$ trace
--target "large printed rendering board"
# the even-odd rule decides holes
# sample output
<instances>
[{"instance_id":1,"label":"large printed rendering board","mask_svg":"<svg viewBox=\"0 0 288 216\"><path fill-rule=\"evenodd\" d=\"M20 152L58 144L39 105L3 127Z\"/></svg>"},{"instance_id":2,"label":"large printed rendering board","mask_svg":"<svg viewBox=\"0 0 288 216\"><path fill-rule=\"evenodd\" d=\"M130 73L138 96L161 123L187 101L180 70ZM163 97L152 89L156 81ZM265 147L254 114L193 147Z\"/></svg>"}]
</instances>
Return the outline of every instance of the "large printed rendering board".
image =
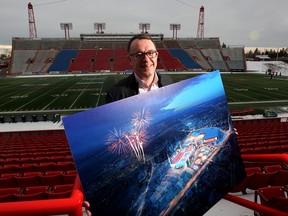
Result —
<instances>
[{"instance_id":1,"label":"large printed rendering board","mask_svg":"<svg viewBox=\"0 0 288 216\"><path fill-rule=\"evenodd\" d=\"M229 112L226 96L219 71L214 71L155 90L72 115L63 118L64 126L72 153L85 195L85 199L90 202L92 214L95 215L202 215L242 180L246 176Z\"/></svg>"}]
</instances>

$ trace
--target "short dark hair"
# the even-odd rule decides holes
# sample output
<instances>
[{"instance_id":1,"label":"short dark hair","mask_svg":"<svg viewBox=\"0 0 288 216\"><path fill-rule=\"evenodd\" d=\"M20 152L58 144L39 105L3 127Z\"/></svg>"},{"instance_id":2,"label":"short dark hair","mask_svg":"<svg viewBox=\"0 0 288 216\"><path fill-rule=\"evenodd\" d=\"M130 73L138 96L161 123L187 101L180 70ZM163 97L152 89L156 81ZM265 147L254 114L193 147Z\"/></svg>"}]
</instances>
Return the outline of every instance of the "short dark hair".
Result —
<instances>
[{"instance_id":1,"label":"short dark hair","mask_svg":"<svg viewBox=\"0 0 288 216\"><path fill-rule=\"evenodd\" d=\"M133 41L137 39L141 40L144 39L152 41L155 46L156 48L156 46L152 38L147 34L136 34L138 35L134 35L129 41L127 47L128 55L130 52L130 47Z\"/></svg>"}]
</instances>

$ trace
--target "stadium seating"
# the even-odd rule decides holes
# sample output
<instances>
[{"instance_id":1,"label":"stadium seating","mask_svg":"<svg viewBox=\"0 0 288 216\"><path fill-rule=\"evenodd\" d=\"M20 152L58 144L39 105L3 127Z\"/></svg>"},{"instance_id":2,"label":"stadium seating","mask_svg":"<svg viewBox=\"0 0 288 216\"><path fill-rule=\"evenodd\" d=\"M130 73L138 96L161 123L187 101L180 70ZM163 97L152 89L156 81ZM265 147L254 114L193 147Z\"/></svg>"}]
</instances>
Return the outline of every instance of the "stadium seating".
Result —
<instances>
[{"instance_id":1,"label":"stadium seating","mask_svg":"<svg viewBox=\"0 0 288 216\"><path fill-rule=\"evenodd\" d=\"M80 50L61 50L59 53L51 66L48 70L48 72L52 73L55 72L67 72L73 58L74 59L75 59L79 51Z\"/></svg>"},{"instance_id":2,"label":"stadium seating","mask_svg":"<svg viewBox=\"0 0 288 216\"><path fill-rule=\"evenodd\" d=\"M234 121L234 127L236 127L239 134L237 138L238 143L240 147L241 152L247 154L252 154L259 153L257 154L270 153L284 153L288 152L288 122L281 122L277 121L269 122L260 120L250 123L246 123L239 121Z\"/></svg>"},{"instance_id":3,"label":"stadium seating","mask_svg":"<svg viewBox=\"0 0 288 216\"><path fill-rule=\"evenodd\" d=\"M14 203L14 205L22 203L40 201L47 202L55 200L58 202L73 198L74 190L74 183L77 177L77 173L68 144L65 134L63 130L50 131L5 132L0 133L0 214L4 212L2 204L8 206ZM287 184L287 164L280 162L270 162L268 158L267 161L261 163L248 160L244 161L247 178L230 192L239 192L246 193L247 188L257 191L257 197L259 191L269 186L269 188L276 187L284 188ZM240 122L233 121L233 125L237 128L239 141L239 145L244 142L253 145L265 146L268 139L271 144L276 140L278 142L286 138L288 123L272 120L268 122L260 120ZM262 197L261 205L265 205L282 210L280 205L284 205L287 200L280 198L272 198L264 204Z\"/></svg>"},{"instance_id":4,"label":"stadium seating","mask_svg":"<svg viewBox=\"0 0 288 216\"><path fill-rule=\"evenodd\" d=\"M212 66L210 64L207 60L208 59L205 59L201 51L202 50L196 49L185 49L185 50L192 59L204 69L204 70L209 71L213 70Z\"/></svg>"},{"instance_id":5,"label":"stadium seating","mask_svg":"<svg viewBox=\"0 0 288 216\"><path fill-rule=\"evenodd\" d=\"M0 207L1 205L0 215L5 215L5 209L3 209L2 202L6 207L12 203L19 204L18 201L29 201L33 202L41 200L55 200L71 198L77 173L64 131L54 131L4 132L0 133L0 151L1 155L0 166ZM32 203L30 208L33 208Z\"/></svg>"},{"instance_id":6,"label":"stadium seating","mask_svg":"<svg viewBox=\"0 0 288 216\"><path fill-rule=\"evenodd\" d=\"M229 71L229 70L226 63L223 58L222 54L219 49L202 49L201 51L206 60L207 60L214 69L218 69L222 71Z\"/></svg>"},{"instance_id":7,"label":"stadium seating","mask_svg":"<svg viewBox=\"0 0 288 216\"><path fill-rule=\"evenodd\" d=\"M68 69L68 72L82 71L86 71L90 73L93 62L94 60L95 62L96 55L96 51L95 49L93 50L79 50L79 52L77 56L74 61L73 61Z\"/></svg>"},{"instance_id":8,"label":"stadium seating","mask_svg":"<svg viewBox=\"0 0 288 216\"><path fill-rule=\"evenodd\" d=\"M57 50L38 50L36 53L34 58L32 62L29 62L28 60L28 65L25 71L27 72L38 73L46 73L47 69L51 66L53 60L56 56L58 52Z\"/></svg>"},{"instance_id":9,"label":"stadium seating","mask_svg":"<svg viewBox=\"0 0 288 216\"><path fill-rule=\"evenodd\" d=\"M12 63L9 69L9 74L20 74L27 73L31 74L48 73L92 73L102 71L108 71L119 72L131 70L131 66L125 57L127 53L126 48L128 41L108 37L104 40L96 41L83 41L79 39L53 39L45 38L37 40L32 40L25 38L16 38L12 40L13 45L12 56ZM179 39L171 39L170 38L154 41L160 54L159 56L158 67L159 70L177 71L186 70L205 70L209 71L219 69L223 71L231 70L242 71L246 69L246 63L244 59L244 47L225 48L221 49L219 38L209 38L199 39L195 38Z\"/></svg>"},{"instance_id":10,"label":"stadium seating","mask_svg":"<svg viewBox=\"0 0 288 216\"><path fill-rule=\"evenodd\" d=\"M162 63L165 69L165 70L172 71L182 71L187 70L178 59L176 59L169 53L167 49L158 49L159 55L159 57L158 57Z\"/></svg>"},{"instance_id":11,"label":"stadium seating","mask_svg":"<svg viewBox=\"0 0 288 216\"><path fill-rule=\"evenodd\" d=\"M111 69L111 64L113 60L113 50L111 49L100 49L98 50L97 51L97 55L95 60L92 65L92 69L90 70L95 71L107 70L110 71Z\"/></svg>"},{"instance_id":12,"label":"stadium seating","mask_svg":"<svg viewBox=\"0 0 288 216\"><path fill-rule=\"evenodd\" d=\"M194 61L183 49L171 49L173 48L167 50L175 57L178 58L185 67L186 68L189 70L190 69L202 69L200 65L195 62Z\"/></svg>"},{"instance_id":13,"label":"stadium seating","mask_svg":"<svg viewBox=\"0 0 288 216\"><path fill-rule=\"evenodd\" d=\"M127 50L124 48L115 48L114 51L113 72L114 71L121 71L132 70L132 67L127 58L128 54Z\"/></svg>"},{"instance_id":14,"label":"stadium seating","mask_svg":"<svg viewBox=\"0 0 288 216\"><path fill-rule=\"evenodd\" d=\"M11 69L11 73L16 74L21 74L26 71L27 71L28 63L29 65L30 61L34 61L35 56L37 52L37 50L15 50L13 53L13 57Z\"/></svg>"}]
</instances>

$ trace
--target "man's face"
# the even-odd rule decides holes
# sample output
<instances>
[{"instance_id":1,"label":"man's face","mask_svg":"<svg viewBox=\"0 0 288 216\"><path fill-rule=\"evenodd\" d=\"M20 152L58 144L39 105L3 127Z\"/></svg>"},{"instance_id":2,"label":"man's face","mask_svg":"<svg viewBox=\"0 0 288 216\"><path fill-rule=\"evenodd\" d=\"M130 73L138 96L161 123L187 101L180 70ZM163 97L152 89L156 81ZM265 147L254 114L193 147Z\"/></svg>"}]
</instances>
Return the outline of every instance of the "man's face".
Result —
<instances>
[{"instance_id":1,"label":"man's face","mask_svg":"<svg viewBox=\"0 0 288 216\"><path fill-rule=\"evenodd\" d=\"M137 39L133 41L132 42L130 47L129 60L133 67L133 69L137 76L143 80L147 80L148 78L152 76L153 77L156 70L157 64L158 53L154 44L151 40L145 39ZM143 53L147 53L148 54L143 54ZM142 57L141 55L142 52Z\"/></svg>"}]
</instances>

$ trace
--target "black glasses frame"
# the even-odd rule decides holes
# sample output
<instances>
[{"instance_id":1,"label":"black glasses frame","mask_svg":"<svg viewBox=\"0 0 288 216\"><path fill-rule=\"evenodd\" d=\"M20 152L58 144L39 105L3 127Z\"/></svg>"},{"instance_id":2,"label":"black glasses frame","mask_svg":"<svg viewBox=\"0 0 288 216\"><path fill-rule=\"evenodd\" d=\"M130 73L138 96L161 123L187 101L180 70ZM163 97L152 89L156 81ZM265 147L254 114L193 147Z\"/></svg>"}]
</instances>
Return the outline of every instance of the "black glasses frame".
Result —
<instances>
[{"instance_id":1,"label":"black glasses frame","mask_svg":"<svg viewBox=\"0 0 288 216\"><path fill-rule=\"evenodd\" d=\"M157 55L157 51L155 50L151 50L147 52L136 52L132 54L128 55L131 57L135 57L137 59L142 59L145 55L149 57L150 58L155 58Z\"/></svg>"}]
</instances>

